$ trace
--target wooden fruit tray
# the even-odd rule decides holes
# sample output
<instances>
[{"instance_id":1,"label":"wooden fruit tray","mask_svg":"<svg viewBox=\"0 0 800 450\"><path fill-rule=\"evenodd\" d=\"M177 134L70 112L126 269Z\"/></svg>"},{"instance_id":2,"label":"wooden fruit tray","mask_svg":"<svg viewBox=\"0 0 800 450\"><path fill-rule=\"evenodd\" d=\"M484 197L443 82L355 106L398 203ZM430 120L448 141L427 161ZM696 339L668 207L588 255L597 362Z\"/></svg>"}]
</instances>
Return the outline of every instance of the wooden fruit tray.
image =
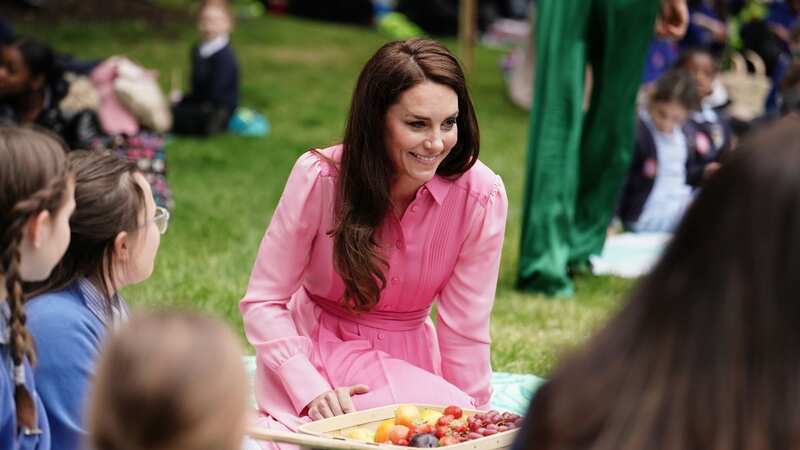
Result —
<instances>
[{"instance_id":1,"label":"wooden fruit tray","mask_svg":"<svg viewBox=\"0 0 800 450\"><path fill-rule=\"evenodd\" d=\"M381 407L360 411L304 424L298 429L298 433L282 432L258 428L252 428L247 432L253 439L294 444L307 448L338 450L375 450L379 449L394 450L408 450L413 448L384 443L365 442L348 438L344 436L347 431L356 428L362 428L374 431L383 420L394 418L394 411L401 405L389 405ZM513 429L490 436L441 447L450 450L502 450L510 448L519 429ZM422 404L414 404L420 409L429 409L441 412L445 408L441 406ZM464 409L464 414L469 415L480 412L476 410Z\"/></svg>"}]
</instances>

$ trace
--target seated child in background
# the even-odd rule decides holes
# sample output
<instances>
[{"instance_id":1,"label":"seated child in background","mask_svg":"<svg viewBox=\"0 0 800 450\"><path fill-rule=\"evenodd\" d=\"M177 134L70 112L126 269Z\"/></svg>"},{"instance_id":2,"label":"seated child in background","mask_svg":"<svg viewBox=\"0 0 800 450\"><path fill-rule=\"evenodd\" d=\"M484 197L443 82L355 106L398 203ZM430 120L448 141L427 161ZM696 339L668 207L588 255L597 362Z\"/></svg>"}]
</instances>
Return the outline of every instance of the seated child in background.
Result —
<instances>
[{"instance_id":1,"label":"seated child in background","mask_svg":"<svg viewBox=\"0 0 800 450\"><path fill-rule=\"evenodd\" d=\"M201 37L201 42L195 45L191 53L191 91L173 107L173 132L181 134L191 134L208 135L225 130L229 120L238 106L239 98L239 66L234 52L229 41L229 36L233 23L233 17L229 6L225 0L205 0L201 5L198 18L198 27Z\"/></svg>"},{"instance_id":2,"label":"seated child in background","mask_svg":"<svg viewBox=\"0 0 800 450\"><path fill-rule=\"evenodd\" d=\"M34 124L52 131L62 137L71 149L88 147L91 141L102 134L95 112L87 109L68 113L58 105L68 92L69 85L64 76L64 58L60 57L47 45L31 38L20 38L8 44L0 45L0 123L7 125L27 125Z\"/></svg>"},{"instance_id":3,"label":"seated child in background","mask_svg":"<svg viewBox=\"0 0 800 450\"><path fill-rule=\"evenodd\" d=\"M95 450L182 450L237 449L241 447L246 421L248 383L245 373L239 341L230 330L218 320L196 313L151 313L135 317L110 339L99 360L88 417L91 448Z\"/></svg>"},{"instance_id":4,"label":"seated child in background","mask_svg":"<svg viewBox=\"0 0 800 450\"><path fill-rule=\"evenodd\" d=\"M651 91L644 107L640 109L632 162L622 194L618 213L625 227L635 232L671 232L680 221L693 196L693 192L704 176L713 171L715 166L705 159L696 145L697 134L692 127L685 124L688 113L697 107L698 100L693 79L685 70L672 70L659 79Z\"/></svg>"},{"instance_id":5,"label":"seated child in background","mask_svg":"<svg viewBox=\"0 0 800 450\"><path fill-rule=\"evenodd\" d=\"M717 63L709 51L702 49L691 49L682 54L678 61L676 66L689 72L694 77L697 94L700 100L699 108L690 112L689 119L690 123L695 126L699 134L698 148L710 143L710 150L702 155L710 161L717 160L723 154L732 149L733 145L733 134L729 118L725 113L714 108L712 98L714 91L714 84L717 79L719 69ZM702 136L708 138L707 142L703 141Z\"/></svg>"}]
</instances>

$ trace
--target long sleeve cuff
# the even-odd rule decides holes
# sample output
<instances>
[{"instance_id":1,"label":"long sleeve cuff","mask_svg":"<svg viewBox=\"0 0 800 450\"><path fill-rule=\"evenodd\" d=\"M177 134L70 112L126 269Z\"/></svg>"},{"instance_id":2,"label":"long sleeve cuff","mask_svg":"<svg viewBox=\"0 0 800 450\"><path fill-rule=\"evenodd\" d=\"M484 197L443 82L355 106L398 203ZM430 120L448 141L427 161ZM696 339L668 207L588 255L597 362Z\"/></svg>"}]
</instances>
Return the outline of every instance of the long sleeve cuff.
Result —
<instances>
[{"instance_id":1,"label":"long sleeve cuff","mask_svg":"<svg viewBox=\"0 0 800 450\"><path fill-rule=\"evenodd\" d=\"M332 389L330 385L327 381L311 363L305 355L300 354L292 357L285 362L278 368L276 372L291 400L297 414L299 415L304 408L314 399L321 394Z\"/></svg>"}]
</instances>

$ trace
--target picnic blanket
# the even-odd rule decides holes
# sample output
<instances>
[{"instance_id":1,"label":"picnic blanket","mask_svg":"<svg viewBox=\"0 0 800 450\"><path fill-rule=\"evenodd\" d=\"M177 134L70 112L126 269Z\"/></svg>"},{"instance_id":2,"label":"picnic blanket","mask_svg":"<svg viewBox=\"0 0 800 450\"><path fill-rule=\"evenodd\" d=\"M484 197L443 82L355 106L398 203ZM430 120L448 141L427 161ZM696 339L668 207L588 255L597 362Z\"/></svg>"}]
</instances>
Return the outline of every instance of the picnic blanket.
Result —
<instances>
[{"instance_id":1,"label":"picnic blanket","mask_svg":"<svg viewBox=\"0 0 800 450\"><path fill-rule=\"evenodd\" d=\"M607 239L601 255L590 257L594 275L613 275L626 278L634 278L646 274L657 261L671 236L669 233L625 233L611 236Z\"/></svg>"},{"instance_id":2,"label":"picnic blanket","mask_svg":"<svg viewBox=\"0 0 800 450\"><path fill-rule=\"evenodd\" d=\"M545 380L534 375L494 372L492 378L493 393L491 401L492 408L501 411L508 411L523 415L527 411L528 403L536 390ZM255 406L255 400L252 394L252 384L255 373L256 365L254 356L245 356L244 360L251 386L250 395L251 404Z\"/></svg>"}]
</instances>

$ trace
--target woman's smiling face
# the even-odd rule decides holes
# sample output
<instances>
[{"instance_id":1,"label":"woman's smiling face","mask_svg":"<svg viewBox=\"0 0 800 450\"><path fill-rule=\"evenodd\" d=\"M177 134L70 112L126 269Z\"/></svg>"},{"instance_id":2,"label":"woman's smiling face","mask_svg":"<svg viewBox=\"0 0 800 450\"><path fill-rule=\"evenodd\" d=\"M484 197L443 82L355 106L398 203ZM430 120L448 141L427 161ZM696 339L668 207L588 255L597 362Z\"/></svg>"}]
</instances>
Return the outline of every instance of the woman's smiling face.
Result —
<instances>
[{"instance_id":1,"label":"woman's smiling face","mask_svg":"<svg viewBox=\"0 0 800 450\"><path fill-rule=\"evenodd\" d=\"M457 119L458 113L458 97L454 90L447 86L429 81L425 81L410 88L401 94L396 102L388 110L386 116L386 126L385 145L395 170L394 185L400 184L407 188L418 188L433 178L438 167L457 143L458 135Z\"/></svg>"}]
</instances>

